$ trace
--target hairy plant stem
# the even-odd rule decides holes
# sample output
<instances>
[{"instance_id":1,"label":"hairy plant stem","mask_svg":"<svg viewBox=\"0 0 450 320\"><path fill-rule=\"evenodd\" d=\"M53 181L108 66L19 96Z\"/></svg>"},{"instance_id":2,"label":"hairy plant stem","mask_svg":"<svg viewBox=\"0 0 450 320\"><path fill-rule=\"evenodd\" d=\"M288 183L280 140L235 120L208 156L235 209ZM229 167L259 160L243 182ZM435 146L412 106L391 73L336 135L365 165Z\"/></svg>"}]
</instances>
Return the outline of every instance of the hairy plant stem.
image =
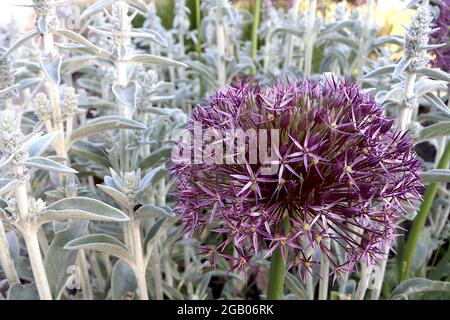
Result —
<instances>
[{"instance_id":1,"label":"hairy plant stem","mask_svg":"<svg viewBox=\"0 0 450 320\"><path fill-rule=\"evenodd\" d=\"M417 76L415 73L407 71L405 74L405 79L404 92L405 98L403 102L399 107L399 113L397 119L397 125L401 130L406 131L411 123L411 119L413 111L417 104L414 100L415 93L414 92L414 87L416 80Z\"/></svg>"},{"instance_id":2,"label":"hairy plant stem","mask_svg":"<svg viewBox=\"0 0 450 320\"><path fill-rule=\"evenodd\" d=\"M360 278L355 296L355 300L363 300L368 287L372 272L372 266L368 266L365 262L361 262L361 268L359 274L360 274Z\"/></svg>"},{"instance_id":3,"label":"hairy plant stem","mask_svg":"<svg viewBox=\"0 0 450 320\"><path fill-rule=\"evenodd\" d=\"M384 253L383 258L379 263L378 268L376 268L375 273L375 277L374 286L371 291L371 300L378 300L380 296L383 282L387 263L388 258L389 248L386 246L384 249Z\"/></svg>"},{"instance_id":4,"label":"hairy plant stem","mask_svg":"<svg viewBox=\"0 0 450 320\"><path fill-rule=\"evenodd\" d=\"M129 132L126 130L120 130L120 157L119 155L120 163L120 169L123 171L129 171L129 161L127 147L129 143ZM121 87L126 87L128 83L127 74L127 63L124 61L117 61L116 65L118 77L118 82ZM119 103L119 114L127 119L131 119L132 115L128 107L121 103Z\"/></svg>"},{"instance_id":5,"label":"hairy plant stem","mask_svg":"<svg viewBox=\"0 0 450 320\"><path fill-rule=\"evenodd\" d=\"M305 276L306 290L308 297L309 300L314 300L314 280L311 272L307 271ZM313 249L310 247L308 247L306 251L306 256L307 258L311 257L313 253Z\"/></svg>"},{"instance_id":6,"label":"hairy plant stem","mask_svg":"<svg viewBox=\"0 0 450 320\"><path fill-rule=\"evenodd\" d=\"M52 300L52 297L44 266L39 245L38 234L38 227L29 223L29 202L26 183L27 182L23 181L14 189L14 194L19 212L20 217L17 226L23 237L27 250L33 274L38 292L41 300ZM21 165L15 168L17 175L23 175L24 168Z\"/></svg>"},{"instance_id":7,"label":"hairy plant stem","mask_svg":"<svg viewBox=\"0 0 450 320\"><path fill-rule=\"evenodd\" d=\"M291 34L286 35L287 46L287 50L286 59L284 66L284 67L285 72L292 63L293 57L293 55L294 39L297 37ZM299 10L301 2L301 0L296 0L293 9L295 22L297 22L298 14L299 16Z\"/></svg>"},{"instance_id":8,"label":"hairy plant stem","mask_svg":"<svg viewBox=\"0 0 450 320\"><path fill-rule=\"evenodd\" d=\"M364 71L365 61L367 59L369 43L370 36L370 32L373 26L373 13L375 12L376 2L373 0L368 0L366 5L367 11L365 17L365 22L363 32L359 44L357 59L357 66L358 70L357 79L358 86L362 86L363 82L363 75Z\"/></svg>"},{"instance_id":9,"label":"hairy plant stem","mask_svg":"<svg viewBox=\"0 0 450 320\"><path fill-rule=\"evenodd\" d=\"M321 261L320 270L319 291L319 300L327 300L328 289L329 279L329 272L330 262L326 254L322 254ZM326 248L330 249L330 239L324 239L323 241Z\"/></svg>"},{"instance_id":10,"label":"hairy plant stem","mask_svg":"<svg viewBox=\"0 0 450 320\"><path fill-rule=\"evenodd\" d=\"M143 254L142 240L141 236L140 225L139 221L131 221L129 225L131 235L132 245L132 251L134 259L134 269L136 276L138 288L138 292L140 300L149 300L148 290L147 286L146 277L146 269Z\"/></svg>"},{"instance_id":11,"label":"hairy plant stem","mask_svg":"<svg viewBox=\"0 0 450 320\"><path fill-rule=\"evenodd\" d=\"M218 81L219 87L224 87L226 84L226 73L225 50L225 28L223 23L222 12L222 0L217 0L216 11L216 24L217 58L217 67Z\"/></svg>"},{"instance_id":12,"label":"hairy plant stem","mask_svg":"<svg viewBox=\"0 0 450 320\"><path fill-rule=\"evenodd\" d=\"M304 75L304 79L308 78L311 74L312 64L312 57L314 48L315 36L315 31L314 31L316 16L317 4L317 0L309 0L309 7L307 23L305 34L305 54Z\"/></svg>"},{"instance_id":13,"label":"hairy plant stem","mask_svg":"<svg viewBox=\"0 0 450 320\"><path fill-rule=\"evenodd\" d=\"M261 0L255 0L254 6L253 17L252 31L251 38L251 59L255 62L257 57L258 43L258 31L260 22L261 6ZM252 74L255 75L256 73L256 67L252 67Z\"/></svg>"},{"instance_id":14,"label":"hairy plant stem","mask_svg":"<svg viewBox=\"0 0 450 320\"><path fill-rule=\"evenodd\" d=\"M413 222L413 224L408 236L405 250L403 254L400 279L403 281L409 278L413 260L420 234L424 227L428 215L439 187L439 183L433 183L428 186L425 193L424 198L418 213ZM449 167L450 157L450 141L448 141L446 147L438 164L437 169L446 169Z\"/></svg>"},{"instance_id":15,"label":"hairy plant stem","mask_svg":"<svg viewBox=\"0 0 450 320\"><path fill-rule=\"evenodd\" d=\"M12 100L10 95L5 95L7 96L3 97L3 102L5 111L6 110L13 110L14 106L13 105Z\"/></svg>"},{"instance_id":16,"label":"hairy plant stem","mask_svg":"<svg viewBox=\"0 0 450 320\"><path fill-rule=\"evenodd\" d=\"M285 260L284 262L282 257L287 255L287 248L283 247L278 247L273 253L271 257L271 264L269 274L269 280L267 292L267 299L272 300L282 300L284 297L284 291L283 293L284 285L284 280L286 269ZM290 225L289 219L286 215L281 222L281 226L284 230L286 235L289 231ZM282 254L281 250L285 250L285 254L283 256Z\"/></svg>"},{"instance_id":17,"label":"hairy plant stem","mask_svg":"<svg viewBox=\"0 0 450 320\"><path fill-rule=\"evenodd\" d=\"M8 242L6 236L4 226L2 221L0 218L0 264L4 272L9 285L10 287L14 283L20 282L17 273L16 269L14 265L14 262L10 255Z\"/></svg>"},{"instance_id":18,"label":"hairy plant stem","mask_svg":"<svg viewBox=\"0 0 450 320\"><path fill-rule=\"evenodd\" d=\"M82 292L84 300L93 300L93 294L91 285L89 279L90 279L89 274L89 269L85 251L83 250L79 250L77 259L80 267L80 271L81 281Z\"/></svg>"},{"instance_id":19,"label":"hairy plant stem","mask_svg":"<svg viewBox=\"0 0 450 320\"><path fill-rule=\"evenodd\" d=\"M41 300L52 300L51 292L47 278L39 245L37 234L37 227L27 224L20 228L27 248L27 251L31 266L36 286Z\"/></svg>"}]
</instances>

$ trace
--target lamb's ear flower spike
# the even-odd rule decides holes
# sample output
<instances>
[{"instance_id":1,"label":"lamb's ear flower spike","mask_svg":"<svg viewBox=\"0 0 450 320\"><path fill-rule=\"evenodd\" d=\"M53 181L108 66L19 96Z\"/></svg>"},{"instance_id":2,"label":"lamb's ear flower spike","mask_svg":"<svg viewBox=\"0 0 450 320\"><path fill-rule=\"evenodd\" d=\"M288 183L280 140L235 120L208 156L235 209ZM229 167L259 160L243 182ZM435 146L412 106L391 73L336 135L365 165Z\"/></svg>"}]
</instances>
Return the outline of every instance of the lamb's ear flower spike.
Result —
<instances>
[{"instance_id":1,"label":"lamb's ear flower spike","mask_svg":"<svg viewBox=\"0 0 450 320\"><path fill-rule=\"evenodd\" d=\"M240 256L233 258L233 269L243 269L258 252L266 253L274 259L275 253L291 269L297 269L301 272L319 272L321 255L328 257L331 273L336 277L344 272L356 269L360 261L372 266L377 259L385 259L384 250L393 246L399 218L410 208L410 199L419 199L422 185L419 179L421 164L414 151L412 142L407 135L393 128L393 120L384 116L380 107L370 95L362 92L356 84L327 75L318 82L306 81L278 82L272 87L261 87L250 82L218 91L205 105L200 105L194 110L187 129L194 137L194 129L199 127L204 131L213 129L224 137L232 130L241 129L245 132L252 129L256 132L256 140L261 141L262 133L278 130L279 147L271 150L275 160L251 162L251 139L245 139L245 162L229 164L230 155L222 155L215 149L216 162L207 161L193 162L196 153L211 154L211 145L206 142L197 143L188 153L192 158L172 162L172 172L178 177L177 205L175 210L181 218L186 232L194 233L212 223L221 225L211 231L222 234L223 242L216 247L220 253L231 245ZM276 166L272 172L265 171L271 164ZM236 266L236 258L247 262ZM223 139L228 148L231 141ZM343 257L338 251L346 252Z\"/></svg>"}]
</instances>

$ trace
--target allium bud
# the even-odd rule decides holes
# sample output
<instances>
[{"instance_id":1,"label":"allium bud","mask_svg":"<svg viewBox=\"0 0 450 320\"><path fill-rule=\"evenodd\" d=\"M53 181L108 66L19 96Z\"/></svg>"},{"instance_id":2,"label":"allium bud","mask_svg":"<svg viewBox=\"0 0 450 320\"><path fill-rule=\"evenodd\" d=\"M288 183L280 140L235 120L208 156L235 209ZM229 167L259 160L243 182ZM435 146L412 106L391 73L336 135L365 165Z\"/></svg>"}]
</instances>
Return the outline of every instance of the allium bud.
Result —
<instances>
[{"instance_id":1,"label":"allium bud","mask_svg":"<svg viewBox=\"0 0 450 320\"><path fill-rule=\"evenodd\" d=\"M328 75L321 82L299 81L263 88L249 83L219 91L205 104L196 106L188 125L188 132L196 138L213 132L214 143L195 140L193 148L187 148L187 159L172 158L171 171L178 179L177 203L175 211L181 217L185 232L194 233L208 227L220 236L216 247L206 249L210 257L220 255L235 262L232 269L246 270L253 255L264 251L268 256L278 247L288 248L287 266L317 272L320 264L319 253L328 257L335 276L352 269L361 261L372 265L376 259L384 257L384 250L393 246L399 219L409 208L411 200L420 198L421 183L419 179L421 164L414 151L413 143L406 133L393 129L393 119L386 118L372 96L361 91L357 85ZM232 135L237 129L255 133L238 142ZM261 157L261 151L270 147L271 158ZM237 161L240 146L244 147L244 161ZM230 246L234 247L238 257L226 254ZM287 229L280 223L287 218L291 227ZM253 158L255 145L260 158ZM325 238L332 246L324 245ZM198 154L203 155L199 162Z\"/></svg>"}]
</instances>

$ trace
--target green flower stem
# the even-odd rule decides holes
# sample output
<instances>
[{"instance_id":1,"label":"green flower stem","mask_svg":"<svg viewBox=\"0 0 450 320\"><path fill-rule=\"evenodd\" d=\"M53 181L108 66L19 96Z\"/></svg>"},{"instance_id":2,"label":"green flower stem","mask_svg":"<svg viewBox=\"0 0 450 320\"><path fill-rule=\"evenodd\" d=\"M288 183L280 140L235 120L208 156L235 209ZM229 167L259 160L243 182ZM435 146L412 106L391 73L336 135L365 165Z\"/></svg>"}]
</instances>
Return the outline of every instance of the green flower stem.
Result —
<instances>
[{"instance_id":1,"label":"green flower stem","mask_svg":"<svg viewBox=\"0 0 450 320\"><path fill-rule=\"evenodd\" d=\"M254 6L253 17L252 31L251 38L251 58L254 62L255 61L257 56L258 42L258 31L260 22L261 4L261 0L255 0ZM256 67L252 67L252 74L255 75L256 73Z\"/></svg>"},{"instance_id":2,"label":"green flower stem","mask_svg":"<svg viewBox=\"0 0 450 320\"><path fill-rule=\"evenodd\" d=\"M286 266L283 260L283 256L280 250L285 250L285 257L287 254L287 248L282 248L278 247L273 253L271 259L271 264L269 276L269 281L267 293L267 299L272 300L282 300L284 297L283 289L284 287L284 279L286 270ZM282 221L282 226L287 234L288 230L289 232L290 224L289 219L286 215Z\"/></svg>"},{"instance_id":3,"label":"green flower stem","mask_svg":"<svg viewBox=\"0 0 450 320\"><path fill-rule=\"evenodd\" d=\"M420 209L414 221L411 229L409 234L406 246L403 257L402 267L401 274L401 280L403 281L409 278L412 264L418 241L421 232L425 224L428 214L438 190L439 183L432 183L427 189L424 196L424 200L421 205ZM447 169L450 161L450 141L449 141L440 160L438 164L437 169Z\"/></svg>"},{"instance_id":4,"label":"green flower stem","mask_svg":"<svg viewBox=\"0 0 450 320\"><path fill-rule=\"evenodd\" d=\"M201 11L200 0L195 0L195 20L196 22L197 36L196 51L199 57L200 57L202 53L201 46Z\"/></svg>"},{"instance_id":5,"label":"green flower stem","mask_svg":"<svg viewBox=\"0 0 450 320\"><path fill-rule=\"evenodd\" d=\"M197 36L196 48L197 55L197 59L199 60L201 59L202 51L201 44L202 44L201 23L201 9L200 0L195 0L195 17ZM203 80L200 76L200 96L203 96L204 92L204 85Z\"/></svg>"}]
</instances>

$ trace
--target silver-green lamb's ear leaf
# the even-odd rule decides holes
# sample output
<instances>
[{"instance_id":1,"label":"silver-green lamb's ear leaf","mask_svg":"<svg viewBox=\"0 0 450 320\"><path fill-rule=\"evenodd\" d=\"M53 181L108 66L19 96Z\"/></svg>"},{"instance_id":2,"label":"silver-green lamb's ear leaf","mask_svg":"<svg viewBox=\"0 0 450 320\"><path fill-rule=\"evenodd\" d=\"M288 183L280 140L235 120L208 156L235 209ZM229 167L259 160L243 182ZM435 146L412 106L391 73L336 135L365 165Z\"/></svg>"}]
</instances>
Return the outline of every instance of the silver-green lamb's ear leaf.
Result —
<instances>
[{"instance_id":1,"label":"silver-green lamb's ear leaf","mask_svg":"<svg viewBox=\"0 0 450 320\"><path fill-rule=\"evenodd\" d=\"M22 90L33 87L35 85L36 85L42 81L42 79L38 77L33 77L31 78L23 79L18 81L18 90Z\"/></svg>"},{"instance_id":2,"label":"silver-green lamb's ear leaf","mask_svg":"<svg viewBox=\"0 0 450 320\"><path fill-rule=\"evenodd\" d=\"M134 8L138 10L144 14L145 15L151 12L147 4L142 0L128 0L129 5Z\"/></svg>"},{"instance_id":3,"label":"silver-green lamb's ear leaf","mask_svg":"<svg viewBox=\"0 0 450 320\"><path fill-rule=\"evenodd\" d=\"M153 225L149 231L146 235L144 241L144 246L146 254L146 263L148 263L151 254L154 248L163 235L166 234L167 230L178 220L175 218L159 218Z\"/></svg>"},{"instance_id":4,"label":"silver-green lamb's ear leaf","mask_svg":"<svg viewBox=\"0 0 450 320\"><path fill-rule=\"evenodd\" d=\"M206 296L208 287L212 277L213 273L213 272L210 271L204 276L198 285L196 289L196 296L201 298Z\"/></svg>"},{"instance_id":5,"label":"silver-green lamb's ear leaf","mask_svg":"<svg viewBox=\"0 0 450 320\"><path fill-rule=\"evenodd\" d=\"M115 83L112 87L112 91L117 99L122 103L127 106L133 108L137 107L136 106L137 96L137 85L135 81L131 81L124 87L117 83Z\"/></svg>"},{"instance_id":6,"label":"silver-green lamb's ear leaf","mask_svg":"<svg viewBox=\"0 0 450 320\"><path fill-rule=\"evenodd\" d=\"M159 207L155 205L151 204L146 204L142 206L135 212L135 217L138 219L149 218L147 217L159 218L163 217L174 218L175 216L174 212L168 207L164 206L165 207Z\"/></svg>"},{"instance_id":7,"label":"silver-green lamb's ear leaf","mask_svg":"<svg viewBox=\"0 0 450 320\"><path fill-rule=\"evenodd\" d=\"M39 157L32 157L34 158L29 158L25 161L22 164L41 169L53 172L75 174L77 173L77 171L71 168L54 161L47 158Z\"/></svg>"},{"instance_id":8,"label":"silver-green lamb's ear leaf","mask_svg":"<svg viewBox=\"0 0 450 320\"><path fill-rule=\"evenodd\" d=\"M173 149L173 147L163 147L161 148L156 150L150 153L150 155L145 158L140 162L139 167L143 170L150 168L169 158Z\"/></svg>"},{"instance_id":9,"label":"silver-green lamb's ear leaf","mask_svg":"<svg viewBox=\"0 0 450 320\"><path fill-rule=\"evenodd\" d=\"M51 132L53 133L49 133L42 136L37 136L27 141L25 144L28 150L29 156L32 157L39 157L49 146L53 140L59 133L60 132Z\"/></svg>"},{"instance_id":10,"label":"silver-green lamb's ear leaf","mask_svg":"<svg viewBox=\"0 0 450 320\"><path fill-rule=\"evenodd\" d=\"M432 280L439 280L443 277L447 277L447 270L448 264L450 261L450 250L447 250L446 252L439 262L431 271L429 277Z\"/></svg>"},{"instance_id":11,"label":"silver-green lamb's ear leaf","mask_svg":"<svg viewBox=\"0 0 450 320\"><path fill-rule=\"evenodd\" d=\"M7 194L5 193L11 192L17 183L17 180L13 179L12 180L4 179L0 179L0 195Z\"/></svg>"},{"instance_id":12,"label":"silver-green lamb's ear leaf","mask_svg":"<svg viewBox=\"0 0 450 320\"><path fill-rule=\"evenodd\" d=\"M47 18L45 17L39 17L37 21L37 28L40 33L48 33L48 28L49 24Z\"/></svg>"},{"instance_id":13,"label":"silver-green lamb's ear leaf","mask_svg":"<svg viewBox=\"0 0 450 320\"><path fill-rule=\"evenodd\" d=\"M301 282L295 276L290 273L286 273L285 284L286 282L286 287L301 300L309 300L307 291L305 289Z\"/></svg>"},{"instance_id":14,"label":"silver-green lamb's ear leaf","mask_svg":"<svg viewBox=\"0 0 450 320\"><path fill-rule=\"evenodd\" d=\"M57 232L47 251L45 258L45 269L52 294L56 299L59 297L66 284L68 279L76 270L71 268L77 268L76 264L76 260L78 252L64 249L64 246L70 241L80 237L86 232L89 221L72 221L68 228L62 231Z\"/></svg>"},{"instance_id":15,"label":"silver-green lamb's ear leaf","mask_svg":"<svg viewBox=\"0 0 450 320\"><path fill-rule=\"evenodd\" d=\"M403 46L404 44L404 40L402 37L396 36L383 36L374 40L372 44L372 48L373 48L384 45L385 44L396 44L400 46Z\"/></svg>"},{"instance_id":16,"label":"silver-green lamb's ear leaf","mask_svg":"<svg viewBox=\"0 0 450 320\"><path fill-rule=\"evenodd\" d=\"M409 66L412 61L410 58L403 56L396 66L393 73L393 79L398 79L398 78L402 72L404 72L408 66Z\"/></svg>"},{"instance_id":17,"label":"silver-green lamb's ear leaf","mask_svg":"<svg viewBox=\"0 0 450 320\"><path fill-rule=\"evenodd\" d=\"M111 290L112 300L129 300L134 298L137 287L137 283L134 271L132 269L127 263L119 259L114 265L111 276Z\"/></svg>"},{"instance_id":18,"label":"silver-green lamb's ear leaf","mask_svg":"<svg viewBox=\"0 0 450 320\"><path fill-rule=\"evenodd\" d=\"M144 191L145 191L147 187L161 179L166 176L167 172L167 170L161 167L156 167L148 172L141 180L137 188L136 193L138 195Z\"/></svg>"},{"instance_id":19,"label":"silver-green lamb's ear leaf","mask_svg":"<svg viewBox=\"0 0 450 320\"><path fill-rule=\"evenodd\" d=\"M135 38L148 39L158 44L163 47L167 48L168 46L167 40L159 33L151 29L141 28L137 29L133 29L130 33L130 37Z\"/></svg>"},{"instance_id":20,"label":"silver-green lamb's ear leaf","mask_svg":"<svg viewBox=\"0 0 450 320\"><path fill-rule=\"evenodd\" d=\"M10 155L5 155L4 157L0 158L0 168L6 165L14 158L14 154Z\"/></svg>"},{"instance_id":21,"label":"silver-green lamb's ear leaf","mask_svg":"<svg viewBox=\"0 0 450 320\"><path fill-rule=\"evenodd\" d=\"M171 300L184 300L185 298L179 289L178 289L173 286L168 285L167 282L163 282L162 285L163 293Z\"/></svg>"},{"instance_id":22,"label":"silver-green lamb's ear leaf","mask_svg":"<svg viewBox=\"0 0 450 320\"><path fill-rule=\"evenodd\" d=\"M105 185L97 184L97 187L104 192L114 199L118 204L124 208L128 209L130 208L130 204L125 194L114 188Z\"/></svg>"},{"instance_id":23,"label":"silver-green lamb's ear leaf","mask_svg":"<svg viewBox=\"0 0 450 320\"><path fill-rule=\"evenodd\" d=\"M450 109L444 104L440 98L431 93L426 93L428 94L423 95L423 98L435 108L443 112L448 115L450 115Z\"/></svg>"},{"instance_id":24,"label":"silver-green lamb's ear leaf","mask_svg":"<svg viewBox=\"0 0 450 320\"><path fill-rule=\"evenodd\" d=\"M422 181L426 183L430 183L441 182L446 183L450 182L450 170L446 169L433 169L422 173L421 176Z\"/></svg>"},{"instance_id":25,"label":"silver-green lamb's ear leaf","mask_svg":"<svg viewBox=\"0 0 450 320\"><path fill-rule=\"evenodd\" d=\"M423 75L429 77L433 79L440 80L448 82L450 82L450 74L438 68L421 68L414 71L418 74Z\"/></svg>"},{"instance_id":26,"label":"silver-green lamb's ear leaf","mask_svg":"<svg viewBox=\"0 0 450 320\"><path fill-rule=\"evenodd\" d=\"M447 83L444 81L440 81L423 78L421 79L415 83L414 89L415 93L418 97L420 97L428 93L435 92L433 91L440 90L446 90L447 88Z\"/></svg>"},{"instance_id":27,"label":"silver-green lamb's ear leaf","mask_svg":"<svg viewBox=\"0 0 450 320\"><path fill-rule=\"evenodd\" d=\"M11 54L16 50L22 46L24 44L30 40L34 37L40 34L39 33L37 30L36 30L34 30L27 33L13 43L0 57L0 59L2 59L7 56Z\"/></svg>"},{"instance_id":28,"label":"silver-green lamb's ear leaf","mask_svg":"<svg viewBox=\"0 0 450 320\"><path fill-rule=\"evenodd\" d=\"M82 140L78 141L71 147L70 152L73 153L79 157L91 160L105 168L109 168L111 166L106 151L101 147L93 145L91 142Z\"/></svg>"},{"instance_id":29,"label":"silver-green lamb's ear leaf","mask_svg":"<svg viewBox=\"0 0 450 320\"><path fill-rule=\"evenodd\" d=\"M38 291L37 290L35 283L31 283L25 284L16 283L12 284L9 289L8 291L7 298L9 300L40 300Z\"/></svg>"},{"instance_id":30,"label":"silver-green lamb's ear leaf","mask_svg":"<svg viewBox=\"0 0 450 320\"><path fill-rule=\"evenodd\" d=\"M45 55L40 56L40 64L42 68L47 79L51 82L56 85L60 85L60 72L61 68L62 60L61 56L54 54L49 54Z\"/></svg>"},{"instance_id":31,"label":"silver-green lamb's ear leaf","mask_svg":"<svg viewBox=\"0 0 450 320\"><path fill-rule=\"evenodd\" d=\"M187 64L191 70L196 72L202 76L203 77L209 82L210 86L210 87L214 89L218 87L218 86L215 74L214 75L214 70L208 66L204 64L197 61L188 61Z\"/></svg>"},{"instance_id":32,"label":"silver-green lamb's ear leaf","mask_svg":"<svg viewBox=\"0 0 450 320\"><path fill-rule=\"evenodd\" d=\"M85 20L97 13L101 12L106 8L116 1L114 0L99 0L101 1L96 1L91 5L83 11L82 16L81 14L80 20Z\"/></svg>"},{"instance_id":33,"label":"silver-green lamb's ear leaf","mask_svg":"<svg viewBox=\"0 0 450 320\"><path fill-rule=\"evenodd\" d=\"M450 121L442 121L424 128L420 131L419 138L417 142L427 141L428 140L439 137L446 136L450 134Z\"/></svg>"},{"instance_id":34,"label":"silver-green lamb's ear leaf","mask_svg":"<svg viewBox=\"0 0 450 320\"><path fill-rule=\"evenodd\" d=\"M108 60L111 60L112 58L111 54L105 50L98 47L88 40L79 34L70 30L66 29L60 29L56 31L55 32L55 33L72 41L76 43L80 44L84 46L90 51L100 57L104 58Z\"/></svg>"},{"instance_id":35,"label":"silver-green lamb's ear leaf","mask_svg":"<svg viewBox=\"0 0 450 320\"><path fill-rule=\"evenodd\" d=\"M402 282L393 290L391 299L409 299L409 295L416 293L420 293L437 291L444 292L450 292L450 282L442 281L437 281L431 280L424 278L413 278Z\"/></svg>"},{"instance_id":36,"label":"silver-green lamb's ear leaf","mask_svg":"<svg viewBox=\"0 0 450 320\"><path fill-rule=\"evenodd\" d=\"M129 59L129 62L147 64L153 64L170 66L181 67L188 67L188 65L184 63L180 62L167 58L159 56L148 54L136 54Z\"/></svg>"},{"instance_id":37,"label":"silver-green lamb's ear leaf","mask_svg":"<svg viewBox=\"0 0 450 320\"><path fill-rule=\"evenodd\" d=\"M373 70L365 75L364 74L364 78L372 78L377 77L381 75L393 73L396 67L396 65L387 65L389 66L385 66L377 68L378 69Z\"/></svg>"},{"instance_id":38,"label":"silver-green lamb's ear leaf","mask_svg":"<svg viewBox=\"0 0 450 320\"><path fill-rule=\"evenodd\" d=\"M113 237L109 235L103 234L93 234L91 235L87 235L73 240L67 243L64 248L66 249L73 250L81 249L97 251L112 255L121 259L131 265L133 264L133 260L132 256L128 252L126 246L120 241Z\"/></svg>"},{"instance_id":39,"label":"silver-green lamb's ear leaf","mask_svg":"<svg viewBox=\"0 0 450 320\"><path fill-rule=\"evenodd\" d=\"M0 90L0 97L2 97L7 94L11 93L16 94L16 90L20 87L20 84L15 84L11 86L4 89Z\"/></svg>"},{"instance_id":40,"label":"silver-green lamb's ear leaf","mask_svg":"<svg viewBox=\"0 0 450 320\"><path fill-rule=\"evenodd\" d=\"M98 200L84 197L74 197L72 198L67 198L59 200L47 207L47 210L39 218L38 222L43 223L60 220L79 219L87 219L85 220L120 222L129 220L128 216L121 211L113 207Z\"/></svg>"},{"instance_id":41,"label":"silver-green lamb's ear leaf","mask_svg":"<svg viewBox=\"0 0 450 320\"><path fill-rule=\"evenodd\" d=\"M70 137L70 145L79 140L83 138L100 132L105 130L118 129L132 129L136 130L141 129L145 129L145 126L141 123L137 121L123 117L119 116L101 116L93 120L73 131Z\"/></svg>"}]
</instances>

